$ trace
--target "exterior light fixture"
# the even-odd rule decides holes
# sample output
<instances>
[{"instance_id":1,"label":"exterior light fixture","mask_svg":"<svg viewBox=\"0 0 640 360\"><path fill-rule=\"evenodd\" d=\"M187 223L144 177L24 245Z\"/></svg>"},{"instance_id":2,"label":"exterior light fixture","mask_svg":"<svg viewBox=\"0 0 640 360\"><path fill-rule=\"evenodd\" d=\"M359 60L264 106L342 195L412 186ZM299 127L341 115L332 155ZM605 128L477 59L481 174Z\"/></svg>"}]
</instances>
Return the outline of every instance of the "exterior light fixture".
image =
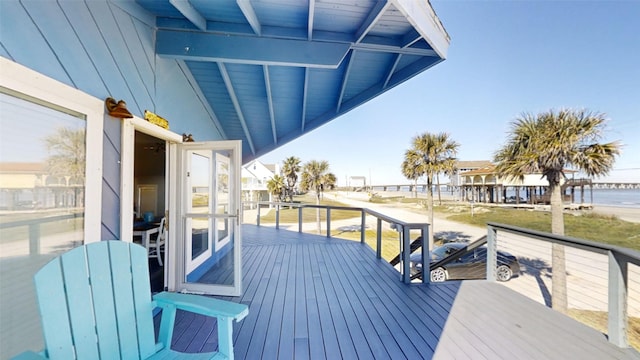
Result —
<instances>
[{"instance_id":1,"label":"exterior light fixture","mask_svg":"<svg viewBox=\"0 0 640 360\"><path fill-rule=\"evenodd\" d=\"M105 99L105 105L109 115L113 117L125 119L123 118L133 118L133 116L127 109L125 101L121 100L116 102L116 100L110 97Z\"/></svg>"}]
</instances>

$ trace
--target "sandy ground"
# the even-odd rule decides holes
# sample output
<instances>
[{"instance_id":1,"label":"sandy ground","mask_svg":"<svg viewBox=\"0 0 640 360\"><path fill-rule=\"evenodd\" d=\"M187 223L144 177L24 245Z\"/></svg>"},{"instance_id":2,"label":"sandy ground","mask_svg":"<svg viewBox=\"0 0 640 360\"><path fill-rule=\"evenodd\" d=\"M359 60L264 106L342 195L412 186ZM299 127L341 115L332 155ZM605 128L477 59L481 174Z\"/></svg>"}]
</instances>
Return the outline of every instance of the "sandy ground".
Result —
<instances>
[{"instance_id":1,"label":"sandy ground","mask_svg":"<svg viewBox=\"0 0 640 360\"><path fill-rule=\"evenodd\" d=\"M619 207L596 205L592 211L602 214L609 215L613 215L617 217L622 220L631 222L640 223L640 209L636 208Z\"/></svg>"}]
</instances>

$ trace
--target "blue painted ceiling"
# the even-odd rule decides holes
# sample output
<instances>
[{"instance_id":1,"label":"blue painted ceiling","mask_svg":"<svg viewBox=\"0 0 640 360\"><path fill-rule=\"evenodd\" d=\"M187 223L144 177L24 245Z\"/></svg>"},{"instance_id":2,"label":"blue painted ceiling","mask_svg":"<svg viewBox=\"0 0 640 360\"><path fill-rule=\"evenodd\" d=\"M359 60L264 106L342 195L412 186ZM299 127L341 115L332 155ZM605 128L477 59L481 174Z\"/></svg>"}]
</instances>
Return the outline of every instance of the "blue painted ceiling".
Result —
<instances>
[{"instance_id":1,"label":"blue painted ceiling","mask_svg":"<svg viewBox=\"0 0 640 360\"><path fill-rule=\"evenodd\" d=\"M243 162L247 162L304 134L403 82L443 60L449 43L448 36L426 0L136 0L140 5L156 17L156 53L162 57L183 60L200 87L216 117L214 123L225 138L243 140Z\"/></svg>"}]
</instances>

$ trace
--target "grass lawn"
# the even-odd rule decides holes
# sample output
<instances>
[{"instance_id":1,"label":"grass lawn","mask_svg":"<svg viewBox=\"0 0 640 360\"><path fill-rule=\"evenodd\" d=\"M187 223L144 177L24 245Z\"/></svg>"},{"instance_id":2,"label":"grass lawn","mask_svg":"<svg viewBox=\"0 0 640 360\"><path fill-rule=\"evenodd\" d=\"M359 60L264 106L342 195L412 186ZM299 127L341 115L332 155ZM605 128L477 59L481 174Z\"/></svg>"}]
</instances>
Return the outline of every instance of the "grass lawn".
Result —
<instances>
[{"instance_id":1,"label":"grass lawn","mask_svg":"<svg viewBox=\"0 0 640 360\"><path fill-rule=\"evenodd\" d=\"M389 262L391 260L399 254L399 235L397 231L391 230L383 230L381 240L382 247L381 254L382 258ZM361 234L359 230L355 231L344 231L334 230L330 233L332 237L356 241L360 241L361 237ZM365 241L375 252L376 246L376 230L370 230L365 230ZM410 235L412 240L416 239L419 235L417 230Z\"/></svg>"},{"instance_id":2,"label":"grass lawn","mask_svg":"<svg viewBox=\"0 0 640 360\"><path fill-rule=\"evenodd\" d=\"M280 223L298 223L298 207L289 208L283 206L280 210ZM361 217L361 211L343 210L331 210L331 220L334 221ZM276 215L276 208L271 209L262 209L260 219L261 223L275 223ZM316 215L317 209L313 208L303 209L303 222L314 222L317 220ZM294 197L294 202L306 204L315 204L316 199L314 195L306 195ZM342 203L331 199L329 196L325 196L320 202L320 205L331 206L339 206L348 207L348 205ZM326 209L320 209L320 220L324 223L326 220Z\"/></svg>"},{"instance_id":3,"label":"grass lawn","mask_svg":"<svg viewBox=\"0 0 640 360\"><path fill-rule=\"evenodd\" d=\"M572 237L615 245L633 249L640 250L640 224L620 220L615 217L584 212L579 216L564 213L565 235ZM472 217L469 210L457 213L450 213L451 209L444 206L435 208L448 214L448 219L469 224L484 226L489 222L501 223L546 232L551 232L551 214L547 212L519 209L509 209L490 207L476 207Z\"/></svg>"}]
</instances>

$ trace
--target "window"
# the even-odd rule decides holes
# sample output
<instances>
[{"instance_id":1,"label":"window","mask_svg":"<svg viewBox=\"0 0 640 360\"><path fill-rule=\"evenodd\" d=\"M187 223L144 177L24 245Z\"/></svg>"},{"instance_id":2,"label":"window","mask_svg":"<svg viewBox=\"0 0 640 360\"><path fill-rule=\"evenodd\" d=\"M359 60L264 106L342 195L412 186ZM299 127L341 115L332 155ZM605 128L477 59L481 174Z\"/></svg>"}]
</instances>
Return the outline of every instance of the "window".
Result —
<instances>
[{"instance_id":1,"label":"window","mask_svg":"<svg viewBox=\"0 0 640 360\"><path fill-rule=\"evenodd\" d=\"M100 241L100 165L87 167L87 159L101 158L103 109L101 101L40 75L34 76L34 72L0 57L0 66L8 68L0 80L0 301L0 358L7 358L27 349L41 350L44 344L41 335L40 321L32 278L35 272L55 256L88 241Z\"/></svg>"}]
</instances>

